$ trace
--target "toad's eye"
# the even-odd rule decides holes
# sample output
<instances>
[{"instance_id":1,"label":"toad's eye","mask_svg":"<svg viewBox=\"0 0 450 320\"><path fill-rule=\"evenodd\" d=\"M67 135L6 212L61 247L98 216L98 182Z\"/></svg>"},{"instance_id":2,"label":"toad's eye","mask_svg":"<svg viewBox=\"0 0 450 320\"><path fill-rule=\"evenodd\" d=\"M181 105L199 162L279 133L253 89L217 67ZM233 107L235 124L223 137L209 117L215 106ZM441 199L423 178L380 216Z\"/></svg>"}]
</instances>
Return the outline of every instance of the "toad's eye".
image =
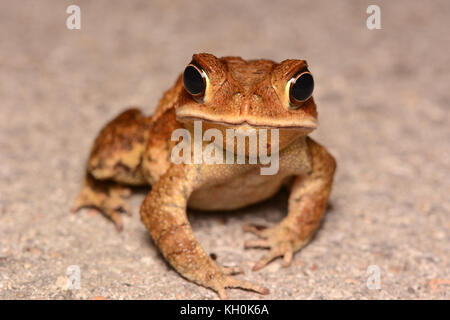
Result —
<instances>
[{"instance_id":1,"label":"toad's eye","mask_svg":"<svg viewBox=\"0 0 450 320\"><path fill-rule=\"evenodd\" d=\"M183 75L183 84L185 89L193 96L197 98L203 96L206 88L206 73L194 64L189 64L185 69Z\"/></svg>"},{"instance_id":2,"label":"toad's eye","mask_svg":"<svg viewBox=\"0 0 450 320\"><path fill-rule=\"evenodd\" d=\"M298 108L301 104L303 102L307 100L311 97L314 87L314 81L311 73L306 71L301 73L295 77L290 80L288 84L289 86L289 93L291 105L292 108Z\"/></svg>"}]
</instances>

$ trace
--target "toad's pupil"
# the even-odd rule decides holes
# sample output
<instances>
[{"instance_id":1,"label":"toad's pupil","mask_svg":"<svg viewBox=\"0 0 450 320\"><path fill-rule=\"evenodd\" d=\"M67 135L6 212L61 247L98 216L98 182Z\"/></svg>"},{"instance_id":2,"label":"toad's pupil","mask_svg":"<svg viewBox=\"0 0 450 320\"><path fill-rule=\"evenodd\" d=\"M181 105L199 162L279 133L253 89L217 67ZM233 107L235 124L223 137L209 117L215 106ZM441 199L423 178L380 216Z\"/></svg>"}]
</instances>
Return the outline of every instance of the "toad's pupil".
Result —
<instances>
[{"instance_id":1,"label":"toad's pupil","mask_svg":"<svg viewBox=\"0 0 450 320\"><path fill-rule=\"evenodd\" d=\"M185 88L190 94L194 95L198 95L202 93L204 91L205 87L205 83L202 75L198 69L196 67L192 66L187 66L184 72L183 77L183 83Z\"/></svg>"},{"instance_id":2,"label":"toad's pupil","mask_svg":"<svg viewBox=\"0 0 450 320\"><path fill-rule=\"evenodd\" d=\"M313 91L314 87L314 81L312 75L308 73L304 73L298 77L293 85L292 84L291 90L291 94L294 99L298 101L304 101L308 99L311 95Z\"/></svg>"}]
</instances>

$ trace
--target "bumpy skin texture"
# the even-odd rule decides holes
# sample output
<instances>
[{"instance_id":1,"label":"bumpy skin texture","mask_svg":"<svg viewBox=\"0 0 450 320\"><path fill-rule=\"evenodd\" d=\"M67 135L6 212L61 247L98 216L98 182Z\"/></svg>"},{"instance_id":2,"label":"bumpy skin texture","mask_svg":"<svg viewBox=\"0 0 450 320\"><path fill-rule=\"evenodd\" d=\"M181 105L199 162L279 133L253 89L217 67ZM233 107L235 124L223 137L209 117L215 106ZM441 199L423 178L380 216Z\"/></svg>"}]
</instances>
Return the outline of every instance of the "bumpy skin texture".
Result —
<instances>
[{"instance_id":1,"label":"bumpy skin texture","mask_svg":"<svg viewBox=\"0 0 450 320\"><path fill-rule=\"evenodd\" d=\"M96 207L112 220L120 231L123 227L119 211L129 211L123 199L129 192L128 186L150 184L152 188L141 206L141 219L166 260L185 278L216 291L222 299L227 297L225 288L234 287L250 290L263 294L269 293L266 288L246 281L235 279L231 275L242 272L239 268L228 268L217 265L203 249L193 234L186 212L188 207L206 210L226 210L239 208L269 198L283 186L289 184L291 189L287 216L276 226L267 229L252 225L244 226L244 230L255 234L258 238L245 243L245 248L260 247L269 249L268 253L254 265L253 270L258 270L277 257L283 257L285 267L289 266L295 252L307 244L318 227L325 211L336 166L335 160L324 148L307 136L317 125L316 105L311 97L295 110L289 103L289 91L285 89L288 81L299 72L307 71L307 63L302 60L286 60L278 64L268 60L258 60L246 61L237 57L217 58L209 54L195 54L192 61L207 74L207 85L204 97L200 100L193 97L184 89L180 75L174 86L164 94L153 117L146 117L135 109L127 110L105 126L97 138L91 151L84 185L73 207L74 212L85 206ZM260 175L261 164L205 164L175 164L170 161L171 150L176 143L170 140L173 130L184 127L191 131L193 120L201 120L205 129L215 128L223 132L228 128L243 130L250 128L279 129L279 171L274 175ZM270 140L265 147L270 151L272 146Z\"/></svg>"}]
</instances>

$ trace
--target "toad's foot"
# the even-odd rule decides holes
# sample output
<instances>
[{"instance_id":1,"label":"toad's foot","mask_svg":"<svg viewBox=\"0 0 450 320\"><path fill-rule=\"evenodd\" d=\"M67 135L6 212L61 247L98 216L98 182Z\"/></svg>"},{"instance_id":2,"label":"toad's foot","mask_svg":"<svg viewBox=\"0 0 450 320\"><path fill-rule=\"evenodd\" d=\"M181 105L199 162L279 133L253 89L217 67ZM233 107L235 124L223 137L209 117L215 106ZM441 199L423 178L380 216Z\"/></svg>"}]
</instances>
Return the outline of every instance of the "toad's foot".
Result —
<instances>
[{"instance_id":1,"label":"toad's foot","mask_svg":"<svg viewBox=\"0 0 450 320\"><path fill-rule=\"evenodd\" d=\"M220 267L222 272L219 274L217 274L209 281L208 286L214 290L218 293L220 299L228 299L226 288L238 288L242 289L256 292L265 295L269 294L269 290L266 288L248 281L236 279L229 275L232 274L242 273L242 271L235 268Z\"/></svg>"},{"instance_id":2,"label":"toad's foot","mask_svg":"<svg viewBox=\"0 0 450 320\"><path fill-rule=\"evenodd\" d=\"M86 207L93 207L104 213L107 217L113 221L118 231L123 231L123 224L120 213L124 212L130 215L132 214L128 205L123 199L131 194L130 189L112 182L109 182L96 180L90 176L87 176L84 183L83 187L71 208L72 212L76 212L80 209Z\"/></svg>"},{"instance_id":3,"label":"toad's foot","mask_svg":"<svg viewBox=\"0 0 450 320\"><path fill-rule=\"evenodd\" d=\"M292 230L281 224L270 228L254 225L247 225L242 229L246 232L250 232L258 236L260 239L247 240L244 245L245 249L252 248L262 248L269 249L269 253L259 260L254 266L252 270L257 271L261 269L273 260L279 257L283 257L283 267L289 267L293 258L293 254L307 243L307 240L303 240Z\"/></svg>"},{"instance_id":4,"label":"toad's foot","mask_svg":"<svg viewBox=\"0 0 450 320\"><path fill-rule=\"evenodd\" d=\"M256 292L264 295L269 294L269 289L263 287L248 281L236 279L230 275L242 274L245 272L239 267L228 267L220 266L215 264L211 264L209 268L210 270L205 271L208 275L206 283L203 283L203 285L212 289L219 294L219 298L223 300L228 299L228 296L226 292L226 288L235 288L247 290Z\"/></svg>"},{"instance_id":5,"label":"toad's foot","mask_svg":"<svg viewBox=\"0 0 450 320\"><path fill-rule=\"evenodd\" d=\"M220 268L223 274L228 275L235 275L242 274L244 273L243 269L237 266L233 266L227 267L229 266L220 266Z\"/></svg>"}]
</instances>

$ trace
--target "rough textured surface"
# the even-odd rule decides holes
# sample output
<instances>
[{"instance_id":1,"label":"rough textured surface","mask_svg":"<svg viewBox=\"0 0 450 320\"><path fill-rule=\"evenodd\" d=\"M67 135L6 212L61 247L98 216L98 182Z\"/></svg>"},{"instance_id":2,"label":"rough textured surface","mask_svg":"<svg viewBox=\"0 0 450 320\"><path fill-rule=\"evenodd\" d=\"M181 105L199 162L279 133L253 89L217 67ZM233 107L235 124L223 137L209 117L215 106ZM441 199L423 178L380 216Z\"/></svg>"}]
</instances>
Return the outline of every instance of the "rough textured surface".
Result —
<instances>
[{"instance_id":1,"label":"rough textured surface","mask_svg":"<svg viewBox=\"0 0 450 320\"><path fill-rule=\"evenodd\" d=\"M292 268L283 269L279 260L256 274L250 271L252 265L264 252L256 250L245 251L241 245L252 236L242 233L241 226L247 222L275 224L286 212L287 194L281 193L270 201L236 212L207 214L193 211L190 216L194 231L207 251L216 254L219 262L240 264L246 271L244 278L258 282L272 290L269 299L347 298L360 299L401 298L450 299L450 204L448 196L450 181L449 79L450 75L448 1L430 1L425 7L421 1L378 1L382 11L382 30L369 31L365 25L367 1L353 2L296 1L277 4L271 2L209 1L203 3L174 1L113 1L78 2L82 11L82 30L70 31L65 28L66 8L71 1L4 1L0 3L0 105L0 299L35 298L66 299L103 297L111 299L147 298L154 299L195 298L216 298L215 293L186 281L168 267L153 245L137 213L146 190L132 197L133 218L124 216L125 232L118 234L111 223L98 214L85 210L77 216L70 214L69 208L81 185L83 168L92 142L102 125L129 105L139 105L148 113L152 112L163 91L173 83L193 52L211 52L218 56L228 55L279 60L292 57L307 59L316 81L315 97L319 111L320 127L313 135L337 157L338 167L330 208L322 227L311 244L297 254ZM77 264L81 269L81 290L66 290L66 268ZM366 286L368 265L377 265L381 271L381 290L369 290ZM255 294L232 289L229 298L261 298Z\"/></svg>"}]
</instances>

